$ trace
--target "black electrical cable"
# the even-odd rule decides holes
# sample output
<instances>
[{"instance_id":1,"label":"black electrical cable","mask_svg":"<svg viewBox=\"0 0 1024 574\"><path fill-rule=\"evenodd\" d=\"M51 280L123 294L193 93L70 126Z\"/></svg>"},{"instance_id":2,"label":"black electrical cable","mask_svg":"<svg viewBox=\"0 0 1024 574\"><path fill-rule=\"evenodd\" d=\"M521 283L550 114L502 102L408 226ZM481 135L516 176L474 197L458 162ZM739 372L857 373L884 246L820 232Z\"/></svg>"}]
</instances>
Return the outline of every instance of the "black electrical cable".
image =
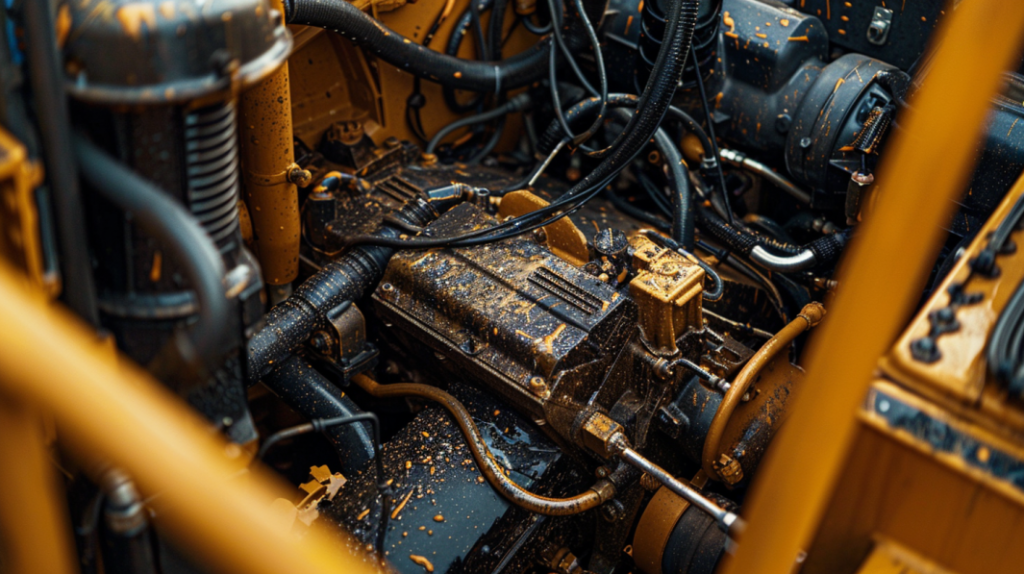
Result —
<instances>
[{"instance_id":1,"label":"black electrical cable","mask_svg":"<svg viewBox=\"0 0 1024 574\"><path fill-rule=\"evenodd\" d=\"M714 162L720 186L720 195L725 207L726 221L731 225L735 223L728 195L727 186L721 164L721 158L714 130L714 120L707 97L698 59L695 51L691 50L692 61L695 68L695 76L701 103L707 122L707 132L711 149L705 148L705 156L710 152Z\"/></svg>"},{"instance_id":2,"label":"black electrical cable","mask_svg":"<svg viewBox=\"0 0 1024 574\"><path fill-rule=\"evenodd\" d=\"M426 132L423 126L420 111L426 104L426 99L422 92L421 77L414 77L412 93L407 99L406 112L406 120L411 130L420 140L427 141ZM437 32L448 16L452 8L454 0L447 0L424 37L422 44L427 49Z\"/></svg>"},{"instance_id":3,"label":"black electrical cable","mask_svg":"<svg viewBox=\"0 0 1024 574\"><path fill-rule=\"evenodd\" d=\"M549 49L553 49L551 38L545 38L524 52L498 62L480 62L457 58L433 51L391 30L346 0L285 0L286 17L289 24L300 24L329 29L363 47L384 61L419 77L454 88L482 92L498 92L526 86L545 77ZM571 50L578 50L586 43L586 37L573 26L566 40Z\"/></svg>"},{"instance_id":4,"label":"black electrical cable","mask_svg":"<svg viewBox=\"0 0 1024 574\"><path fill-rule=\"evenodd\" d=\"M689 256L704 270L707 275L711 277L714 285L714 289L710 291L705 290L702 294L702 299L713 302L718 301L722 298L724 292L724 283L717 271L689 250L685 249L682 245L671 238L663 236L651 230L644 230L644 235L656 242L685 256Z\"/></svg>"},{"instance_id":5,"label":"black electrical cable","mask_svg":"<svg viewBox=\"0 0 1024 574\"><path fill-rule=\"evenodd\" d=\"M430 140L425 149L425 153L433 154L443 139L453 132L463 127L483 123L506 115L511 113L528 109L531 104L531 99L528 93L524 92L514 97L501 106L479 114L462 118L447 125L437 132Z\"/></svg>"},{"instance_id":6,"label":"black electrical cable","mask_svg":"<svg viewBox=\"0 0 1024 574\"><path fill-rule=\"evenodd\" d=\"M555 39L555 43L564 58L583 87L594 96L599 96L600 92L592 86L576 61L575 56L566 43L562 32L564 24L562 17L562 10L556 0L547 0L547 4L552 18L552 35ZM556 54L549 54L549 76L552 63L556 59Z\"/></svg>"},{"instance_id":7,"label":"black electrical cable","mask_svg":"<svg viewBox=\"0 0 1024 574\"><path fill-rule=\"evenodd\" d=\"M594 120L587 130L580 134L574 133L568 123L563 112L557 77L557 64L554 51L549 56L549 86L553 107L557 120L565 135L571 139L574 144L589 155L595 151L582 145L600 128L607 105L608 96L607 87L607 75L598 37L579 0L575 3L593 50L600 83L600 90L595 90L579 68L573 55L565 48L565 44L561 37L561 11L554 0L548 0L548 5L552 15L553 34L560 49L583 86L596 97L600 99L600 108Z\"/></svg>"},{"instance_id":8,"label":"black electrical cable","mask_svg":"<svg viewBox=\"0 0 1024 574\"><path fill-rule=\"evenodd\" d=\"M460 236L437 239L394 240L365 235L345 239L349 245L368 243L391 246L397 249L411 249L454 245L461 246L475 245L495 241L527 232L550 223L579 209L617 176L636 157L658 128L668 109L681 75L686 53L689 49L699 5L699 0L685 0L671 4L665 41L655 63L655 69L638 103L638 108L629 121L619 144L604 160L563 195L547 207L482 230Z\"/></svg>"},{"instance_id":9,"label":"black electrical cable","mask_svg":"<svg viewBox=\"0 0 1024 574\"><path fill-rule=\"evenodd\" d=\"M484 33L481 18L482 11L490 9L491 0L473 0L458 20L450 36L444 52L449 56L456 57L462 42L468 30L472 27L476 45L476 59L483 62L491 60L490 54ZM453 111L457 113L464 113L474 110L479 110L483 103L485 94L481 93L476 94L469 102L463 103L459 102L455 92L455 88L448 86L442 86L442 92L445 103Z\"/></svg>"},{"instance_id":10,"label":"black electrical cable","mask_svg":"<svg viewBox=\"0 0 1024 574\"><path fill-rule=\"evenodd\" d=\"M532 34L540 36L550 33L553 29L553 24L550 20L546 25L538 26L532 22L529 16L520 16L519 18L523 26Z\"/></svg>"},{"instance_id":11,"label":"black electrical cable","mask_svg":"<svg viewBox=\"0 0 1024 574\"><path fill-rule=\"evenodd\" d=\"M711 139L697 121L686 112L674 106L669 106L667 114L673 121L679 121L687 132L692 133L698 138L705 152L705 163L709 164L713 162ZM540 137L538 145L538 153L546 155L563 136L564 131L556 118L549 125ZM578 102L565 111L565 116L570 125L592 113L601 103L598 98L590 98ZM619 93L611 93L608 97L607 107L623 107L636 108L640 98L632 94ZM613 143L605 149L590 153L590 157L601 158L609 150L617 144Z\"/></svg>"},{"instance_id":12,"label":"black electrical cable","mask_svg":"<svg viewBox=\"0 0 1024 574\"><path fill-rule=\"evenodd\" d=\"M384 542L389 516L389 505L390 487L385 479L381 450L380 427L379 418L373 413L366 412L353 415L321 419L313 419L306 423L283 429L273 434L264 441L259 450L256 459L261 461L270 449L282 440L314 432L321 433L334 426L345 425L364 422L370 423L373 435L374 461L377 483L377 487L382 499L382 513L375 547L380 556L384 557Z\"/></svg>"},{"instance_id":13,"label":"black electrical cable","mask_svg":"<svg viewBox=\"0 0 1024 574\"><path fill-rule=\"evenodd\" d=\"M223 283L225 268L222 258L212 240L192 214L170 196L94 145L82 136L74 136L74 151L84 178L101 195L120 209L130 214L142 230L159 241L189 280L198 300L198 319L190 331L191 342L195 352L203 359L205 367L212 367L219 363L230 325L230 311Z\"/></svg>"},{"instance_id":14,"label":"black electrical cable","mask_svg":"<svg viewBox=\"0 0 1024 574\"><path fill-rule=\"evenodd\" d=\"M655 133L653 139L655 146L660 152L665 165L668 169L671 182L675 191L671 205L670 216L672 222L671 231L674 240L687 251L692 251L695 238L694 217L694 209L692 203L692 193L689 178L689 172L677 147L664 129L659 128ZM616 114L628 120L629 112L620 108L615 110Z\"/></svg>"}]
</instances>

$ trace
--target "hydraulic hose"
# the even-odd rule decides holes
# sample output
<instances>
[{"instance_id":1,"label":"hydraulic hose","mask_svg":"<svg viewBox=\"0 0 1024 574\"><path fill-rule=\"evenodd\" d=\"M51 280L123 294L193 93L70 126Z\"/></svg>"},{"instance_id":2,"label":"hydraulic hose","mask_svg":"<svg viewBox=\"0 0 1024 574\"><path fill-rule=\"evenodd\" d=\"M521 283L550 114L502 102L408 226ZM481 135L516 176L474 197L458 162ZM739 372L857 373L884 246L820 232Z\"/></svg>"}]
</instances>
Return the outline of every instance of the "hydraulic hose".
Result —
<instances>
[{"instance_id":1,"label":"hydraulic hose","mask_svg":"<svg viewBox=\"0 0 1024 574\"><path fill-rule=\"evenodd\" d=\"M741 370L727 390L713 418L706 437L702 454L702 466L707 476L722 480L714 464L720 451L723 434L733 413L738 406L763 367L767 364L781 351L787 348L797 336L819 324L825 314L825 307L816 301L803 307L800 314L762 345Z\"/></svg>"},{"instance_id":2,"label":"hydraulic hose","mask_svg":"<svg viewBox=\"0 0 1024 574\"><path fill-rule=\"evenodd\" d=\"M358 300L379 281L395 249L378 245L366 244L354 248L325 266L320 271L300 285L290 297L273 308L266 316L264 326L253 335L248 344L248 360L251 383L268 374L292 354L293 350L304 343L323 319L326 313L344 302ZM373 236L385 239L395 239L406 232L401 227L422 227L455 205L473 196L475 190L461 183L426 191L427 199L417 198L387 218L384 225Z\"/></svg>"},{"instance_id":3,"label":"hydraulic hose","mask_svg":"<svg viewBox=\"0 0 1024 574\"><path fill-rule=\"evenodd\" d=\"M660 151L671 176L674 191L672 205L672 225L671 234L674 240L680 244L687 251L693 251L695 239L695 222L689 171L678 148L663 129L658 129L654 135L655 144Z\"/></svg>"},{"instance_id":4,"label":"hydraulic hose","mask_svg":"<svg viewBox=\"0 0 1024 574\"><path fill-rule=\"evenodd\" d=\"M766 179L774 185L792 196L804 204L809 204L811 200L810 194L799 187L787 178L776 172L764 164L752 159L738 151L722 148L720 152L721 159L726 163L743 169Z\"/></svg>"},{"instance_id":5,"label":"hydraulic hose","mask_svg":"<svg viewBox=\"0 0 1024 574\"><path fill-rule=\"evenodd\" d=\"M688 113L674 106L669 106L667 113L672 120L681 122L686 131L695 135L701 143L702 151L709 161L714 161L710 151L703 151L712 149L710 139L706 132L696 120ZM601 102L600 98L594 97L579 101L564 112L565 117L570 126L577 125L600 109ZM538 139L537 153L542 156L551 152L565 134L558 119L552 121L546 129ZM610 93L608 97L607 106L612 108L617 107L634 108L638 106L639 99L636 95L624 93Z\"/></svg>"},{"instance_id":6,"label":"hydraulic hose","mask_svg":"<svg viewBox=\"0 0 1024 574\"><path fill-rule=\"evenodd\" d=\"M441 128L429 141L425 149L425 153L432 154L444 138L453 132L463 127L489 121L511 113L523 111L529 108L531 104L531 99L528 93L524 92L512 98L504 104L491 110L457 120Z\"/></svg>"},{"instance_id":7,"label":"hydraulic hose","mask_svg":"<svg viewBox=\"0 0 1024 574\"><path fill-rule=\"evenodd\" d=\"M212 240L195 217L169 195L158 188L81 136L74 136L74 149L81 173L87 182L101 195L120 209L131 215L142 230L158 240L188 279L199 303L198 320L191 328L190 337L194 350L208 368L214 366L222 353L230 325L228 303L223 282L225 271L223 260Z\"/></svg>"},{"instance_id":8,"label":"hydraulic hose","mask_svg":"<svg viewBox=\"0 0 1024 574\"><path fill-rule=\"evenodd\" d=\"M484 62L462 59L434 51L391 30L346 0L285 0L286 19L289 24L300 24L328 29L364 48L386 62L417 76L452 88L495 93L528 85L543 78L547 71L548 53L553 47L551 37L546 37L522 53L498 62ZM587 41L585 35L576 32L576 27L571 27L565 41L573 51L581 49Z\"/></svg>"},{"instance_id":9,"label":"hydraulic hose","mask_svg":"<svg viewBox=\"0 0 1024 574\"><path fill-rule=\"evenodd\" d=\"M290 407L306 419L333 419L362 413L361 409L343 392L301 357L292 356L263 378L263 383ZM323 430L339 455L341 472L347 475L360 471L374 456L374 445L371 427L360 424L330 426Z\"/></svg>"},{"instance_id":10,"label":"hydraulic hose","mask_svg":"<svg viewBox=\"0 0 1024 574\"><path fill-rule=\"evenodd\" d=\"M655 132L653 140L655 145L660 152L669 171L674 191L672 205L672 224L671 231L672 239L686 250L692 252L695 239L694 234L694 218L692 202L692 191L689 179L689 171L684 162L680 151L664 129L659 128ZM621 118L628 118L629 112L621 108L613 110Z\"/></svg>"},{"instance_id":11,"label":"hydraulic hose","mask_svg":"<svg viewBox=\"0 0 1024 574\"><path fill-rule=\"evenodd\" d=\"M624 130L604 160L576 184L566 195L573 196L591 191L622 170L651 138L659 127L669 107L681 78L688 51L690 47L700 0L680 0L670 5L664 43L658 55L653 72L637 104L637 110L631 117Z\"/></svg>"},{"instance_id":12,"label":"hydraulic hose","mask_svg":"<svg viewBox=\"0 0 1024 574\"><path fill-rule=\"evenodd\" d=\"M610 481L603 479L582 494L567 498L548 498L527 491L506 476L504 470L495 460L469 412L462 403L445 391L429 385L412 383L401 383L382 385L362 373L353 377L353 382L369 394L378 398L396 398L414 396L437 402L452 415L466 439L475 461L490 484L511 502L529 511L548 516L565 516L578 514L596 507L615 496L615 487Z\"/></svg>"},{"instance_id":13,"label":"hydraulic hose","mask_svg":"<svg viewBox=\"0 0 1024 574\"><path fill-rule=\"evenodd\" d=\"M704 208L697 208L697 222L708 234L727 246L730 250L753 259L766 268L776 271L786 272L803 270L815 267L831 265L837 262L850 237L850 231L839 232L821 237L802 247L782 242L758 234L749 229L729 224L711 210Z\"/></svg>"}]
</instances>

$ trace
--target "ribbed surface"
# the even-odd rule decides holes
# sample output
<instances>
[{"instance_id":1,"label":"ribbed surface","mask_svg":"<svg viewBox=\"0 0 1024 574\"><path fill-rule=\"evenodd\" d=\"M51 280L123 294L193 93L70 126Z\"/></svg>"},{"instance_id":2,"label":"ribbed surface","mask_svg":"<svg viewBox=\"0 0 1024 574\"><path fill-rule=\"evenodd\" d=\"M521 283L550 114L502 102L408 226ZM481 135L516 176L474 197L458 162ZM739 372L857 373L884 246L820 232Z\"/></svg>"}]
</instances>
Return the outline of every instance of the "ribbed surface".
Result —
<instances>
[{"instance_id":1,"label":"ribbed surface","mask_svg":"<svg viewBox=\"0 0 1024 574\"><path fill-rule=\"evenodd\" d=\"M188 201L190 209L214 241L219 245L238 229L238 169L235 108L231 100L189 112L185 117L186 168L188 188Z\"/></svg>"}]
</instances>

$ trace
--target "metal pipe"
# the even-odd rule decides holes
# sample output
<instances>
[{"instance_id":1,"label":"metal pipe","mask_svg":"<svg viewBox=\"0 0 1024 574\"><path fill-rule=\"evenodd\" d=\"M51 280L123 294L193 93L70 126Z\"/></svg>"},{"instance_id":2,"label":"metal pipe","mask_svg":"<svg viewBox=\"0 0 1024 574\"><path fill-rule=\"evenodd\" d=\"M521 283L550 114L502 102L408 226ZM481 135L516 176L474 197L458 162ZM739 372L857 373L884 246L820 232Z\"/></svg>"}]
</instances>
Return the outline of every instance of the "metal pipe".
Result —
<instances>
[{"instance_id":1,"label":"metal pipe","mask_svg":"<svg viewBox=\"0 0 1024 574\"><path fill-rule=\"evenodd\" d=\"M782 175L776 172L766 165L753 159L738 151L722 148L720 152L721 159L727 164L739 167L768 180L773 184L803 203L808 204L812 201L810 194Z\"/></svg>"},{"instance_id":2,"label":"metal pipe","mask_svg":"<svg viewBox=\"0 0 1024 574\"><path fill-rule=\"evenodd\" d=\"M819 303L813 302L804 307L796 318L785 326L774 336L763 344L738 373L731 386L725 389L725 394L714 415L705 439L702 455L702 468L709 477L721 480L720 474L714 466L714 462L719 455L723 435L732 415L755 380L763 367L782 351L788 348L794 339L802 333L816 326L825 315L825 307Z\"/></svg>"},{"instance_id":3,"label":"metal pipe","mask_svg":"<svg viewBox=\"0 0 1024 574\"><path fill-rule=\"evenodd\" d=\"M307 183L311 174L295 165L289 64L286 59L278 69L257 85L244 92L239 99L239 155L246 202L253 226L254 249L259 260L265 284L273 287L289 284L297 277L301 234L301 225L296 182ZM284 17L284 9L281 0L272 0L270 5Z\"/></svg>"},{"instance_id":4,"label":"metal pipe","mask_svg":"<svg viewBox=\"0 0 1024 574\"><path fill-rule=\"evenodd\" d=\"M483 475L494 488L512 503L529 511L549 516L565 516L578 514L596 507L614 497L615 487L610 481L603 479L582 494L565 498L549 498L529 492L508 478L504 470L495 460L469 412L462 403L445 391L429 385L412 383L398 383L382 385L362 373L352 378L355 384L374 397L389 398L416 396L437 402L451 414L460 428L475 460Z\"/></svg>"},{"instance_id":5,"label":"metal pipe","mask_svg":"<svg viewBox=\"0 0 1024 574\"><path fill-rule=\"evenodd\" d=\"M806 249L795 255L779 256L771 253L759 245L751 249L750 258L760 265L772 271L783 272L793 272L802 271L813 267L818 263L813 251Z\"/></svg>"},{"instance_id":6,"label":"metal pipe","mask_svg":"<svg viewBox=\"0 0 1024 574\"><path fill-rule=\"evenodd\" d=\"M41 411L54 417L62 430L61 438L71 454L92 460L104 459L130 473L144 495L159 494L161 527L176 544L212 572L262 574L325 572L371 573L371 564L342 550L346 543L314 526L300 540L290 534L290 523L270 507L277 498L291 498L295 493L266 469L255 468L242 478L247 460L241 448L224 440L185 403L128 360L114 356L111 345L100 341L94 332L60 306L46 304L7 263L0 263L0 317L4 317L4 329L0 329L0 386L4 392L39 407ZM21 490L0 489L0 501L22 500L41 504ZM18 473L8 472L11 466L4 464L3 481L24 472L23 460ZM51 542L55 536L40 536L34 543ZM58 569L38 568L32 572L62 572ZM39 505L24 516L39 515ZM53 543L44 554L55 552ZM0 432L0 442L8 436Z\"/></svg>"},{"instance_id":7,"label":"metal pipe","mask_svg":"<svg viewBox=\"0 0 1024 574\"><path fill-rule=\"evenodd\" d=\"M47 178L53 198L53 205L60 258L60 265L64 287L62 297L69 307L91 324L98 325L99 321L84 218L85 211L78 183L78 173L73 151L68 107L63 84L63 74L55 36L56 27L52 11L52 1L30 1L22 4L24 10L26 51L35 101Z\"/></svg>"},{"instance_id":8,"label":"metal pipe","mask_svg":"<svg viewBox=\"0 0 1024 574\"><path fill-rule=\"evenodd\" d=\"M624 436L620 434L617 438L612 440L612 446L618 450L618 454L628 463L652 476L676 494L714 518L722 530L731 535L738 535L743 531L746 525L745 521L735 513L723 508L688 484L679 480L660 467L644 457L629 446Z\"/></svg>"},{"instance_id":9,"label":"metal pipe","mask_svg":"<svg viewBox=\"0 0 1024 574\"><path fill-rule=\"evenodd\" d=\"M917 305L950 220L967 185L977 146L991 108L990 99L1001 87L1004 70L1015 68L1024 36L1024 2L1000 2L998 18L993 18L993 3L962 2L944 18L930 43L937 51L926 81L915 96L900 134L889 144L878 172L878 186L884 187L864 221L839 273L842 286L830 308L831 318L816 338L807 363L808 376L801 385L785 431L774 440L771 454L760 467L744 507L750 526L724 570L726 574L759 572L772 574L793 572L795 556L810 543L827 509L857 429L858 414L879 359L890 348Z\"/></svg>"}]
</instances>

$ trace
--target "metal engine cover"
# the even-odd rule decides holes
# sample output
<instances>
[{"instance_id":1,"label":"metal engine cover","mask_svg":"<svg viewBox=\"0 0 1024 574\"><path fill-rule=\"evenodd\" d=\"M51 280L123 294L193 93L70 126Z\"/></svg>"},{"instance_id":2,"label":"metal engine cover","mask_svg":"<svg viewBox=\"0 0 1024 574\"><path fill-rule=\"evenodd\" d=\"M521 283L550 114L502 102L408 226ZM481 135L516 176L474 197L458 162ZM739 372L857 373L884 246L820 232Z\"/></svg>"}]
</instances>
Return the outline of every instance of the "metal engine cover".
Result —
<instances>
[{"instance_id":1,"label":"metal engine cover","mask_svg":"<svg viewBox=\"0 0 1024 574\"><path fill-rule=\"evenodd\" d=\"M393 257L373 298L381 319L412 345L427 345L460 373L474 378L536 418L544 418L566 436L579 409L591 403L610 367L637 328L637 305L623 293L552 254L528 234L483 246L400 252ZM450 211L428 227L431 237L459 235L495 223L495 219L471 204L465 204Z\"/></svg>"}]
</instances>

